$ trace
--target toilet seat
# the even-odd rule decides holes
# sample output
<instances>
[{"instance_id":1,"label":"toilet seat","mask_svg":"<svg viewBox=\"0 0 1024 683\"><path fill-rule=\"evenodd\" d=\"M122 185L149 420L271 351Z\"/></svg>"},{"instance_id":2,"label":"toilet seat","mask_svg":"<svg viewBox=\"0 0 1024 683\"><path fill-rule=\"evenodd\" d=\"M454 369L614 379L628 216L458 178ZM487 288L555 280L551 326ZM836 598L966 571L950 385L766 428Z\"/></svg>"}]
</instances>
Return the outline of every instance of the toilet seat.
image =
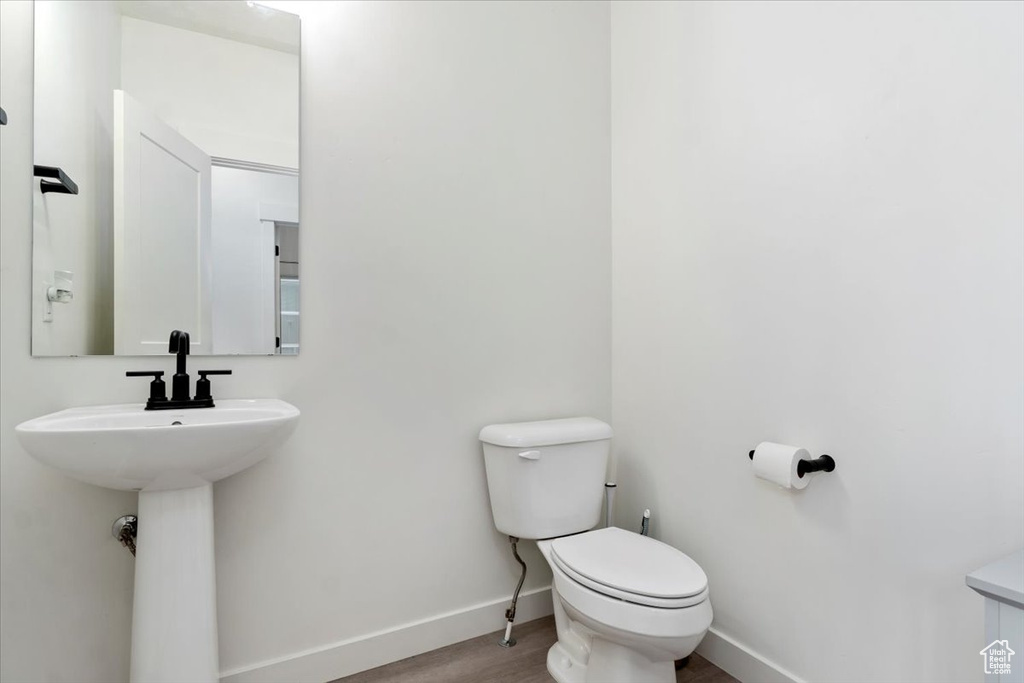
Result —
<instances>
[{"instance_id":1,"label":"toilet seat","mask_svg":"<svg viewBox=\"0 0 1024 683\"><path fill-rule=\"evenodd\" d=\"M606 528L572 536L555 539L551 542L551 560L572 580L591 590L610 597L644 606L671 609L690 607L706 600L708 595L707 577L697 563L680 551L657 540L618 528Z\"/></svg>"},{"instance_id":2,"label":"toilet seat","mask_svg":"<svg viewBox=\"0 0 1024 683\"><path fill-rule=\"evenodd\" d=\"M566 566L557 558L553 556L554 562L570 579L584 587L603 595L639 605L667 609L676 609L690 607L705 601L709 592L706 588L696 595L684 598L666 599L631 593L600 584L579 574Z\"/></svg>"}]
</instances>

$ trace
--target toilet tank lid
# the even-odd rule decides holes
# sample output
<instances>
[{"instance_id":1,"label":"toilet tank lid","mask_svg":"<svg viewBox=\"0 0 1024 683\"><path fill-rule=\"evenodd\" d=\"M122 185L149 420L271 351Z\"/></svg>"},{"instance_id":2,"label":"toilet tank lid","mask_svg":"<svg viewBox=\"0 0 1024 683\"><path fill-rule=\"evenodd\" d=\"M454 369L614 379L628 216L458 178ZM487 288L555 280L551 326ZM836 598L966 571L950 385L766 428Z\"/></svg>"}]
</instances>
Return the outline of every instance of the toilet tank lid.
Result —
<instances>
[{"instance_id":1,"label":"toilet tank lid","mask_svg":"<svg viewBox=\"0 0 1024 683\"><path fill-rule=\"evenodd\" d=\"M610 439L613 434L611 427L602 421L589 417L573 418L489 425L483 428L478 437L484 443L508 447L529 447L575 443Z\"/></svg>"}]
</instances>

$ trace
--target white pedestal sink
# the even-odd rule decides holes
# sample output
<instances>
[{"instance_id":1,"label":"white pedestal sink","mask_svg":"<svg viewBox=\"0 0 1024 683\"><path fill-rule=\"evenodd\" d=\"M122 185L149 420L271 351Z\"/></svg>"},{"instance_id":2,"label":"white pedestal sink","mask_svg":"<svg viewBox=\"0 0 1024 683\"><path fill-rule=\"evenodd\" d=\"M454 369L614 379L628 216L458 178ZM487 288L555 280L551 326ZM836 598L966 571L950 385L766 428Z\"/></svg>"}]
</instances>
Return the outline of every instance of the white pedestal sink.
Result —
<instances>
[{"instance_id":1,"label":"white pedestal sink","mask_svg":"<svg viewBox=\"0 0 1024 683\"><path fill-rule=\"evenodd\" d=\"M28 421L16 426L18 438L27 451L37 459L77 479L108 488L139 491L138 527L132 634L131 677L132 682L213 683L219 680L213 528L212 483L258 463L291 435L297 425L299 409L275 398L250 400L218 400L215 408L146 411L143 404L72 408Z\"/></svg>"}]
</instances>

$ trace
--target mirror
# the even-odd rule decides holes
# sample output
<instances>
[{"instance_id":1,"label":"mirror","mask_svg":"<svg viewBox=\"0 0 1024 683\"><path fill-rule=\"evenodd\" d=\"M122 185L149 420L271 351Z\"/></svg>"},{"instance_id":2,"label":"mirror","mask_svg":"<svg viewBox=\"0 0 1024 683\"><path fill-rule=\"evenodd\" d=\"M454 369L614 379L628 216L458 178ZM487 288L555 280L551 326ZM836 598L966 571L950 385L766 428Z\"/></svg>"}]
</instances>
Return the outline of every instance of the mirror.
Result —
<instances>
[{"instance_id":1,"label":"mirror","mask_svg":"<svg viewBox=\"0 0 1024 683\"><path fill-rule=\"evenodd\" d=\"M35 48L32 354L38 356L167 354L170 330L190 332L192 354L297 354L299 349L299 70L300 22L298 16L245 0L35 0Z\"/></svg>"}]
</instances>

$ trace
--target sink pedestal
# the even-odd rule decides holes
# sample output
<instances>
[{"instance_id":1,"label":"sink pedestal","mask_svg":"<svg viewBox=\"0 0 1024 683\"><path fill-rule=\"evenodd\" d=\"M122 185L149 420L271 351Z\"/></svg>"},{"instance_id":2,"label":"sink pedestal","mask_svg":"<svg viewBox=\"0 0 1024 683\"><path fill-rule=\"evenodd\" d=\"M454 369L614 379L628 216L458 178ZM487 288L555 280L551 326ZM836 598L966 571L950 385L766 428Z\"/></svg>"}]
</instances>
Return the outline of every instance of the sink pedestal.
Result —
<instances>
[{"instance_id":1,"label":"sink pedestal","mask_svg":"<svg viewBox=\"0 0 1024 683\"><path fill-rule=\"evenodd\" d=\"M206 483L192 488L160 491L140 491L139 496L131 655L131 682L136 683L217 683L219 677L213 522L212 484Z\"/></svg>"}]
</instances>

